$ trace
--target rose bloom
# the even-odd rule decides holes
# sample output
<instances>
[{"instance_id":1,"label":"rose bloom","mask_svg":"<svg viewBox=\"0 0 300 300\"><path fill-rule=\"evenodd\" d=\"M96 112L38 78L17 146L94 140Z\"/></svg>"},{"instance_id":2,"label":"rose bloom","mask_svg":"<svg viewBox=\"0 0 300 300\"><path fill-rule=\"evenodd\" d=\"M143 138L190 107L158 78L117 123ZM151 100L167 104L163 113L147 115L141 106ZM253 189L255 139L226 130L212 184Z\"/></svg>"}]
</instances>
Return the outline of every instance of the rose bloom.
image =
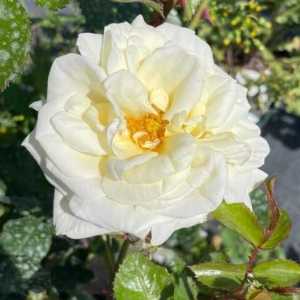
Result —
<instances>
[{"instance_id":1,"label":"rose bloom","mask_svg":"<svg viewBox=\"0 0 300 300\"><path fill-rule=\"evenodd\" d=\"M249 192L267 176L259 169L269 151L268 143L260 136L260 130L249 117L249 104L246 97L247 90L214 64L211 48L191 30L166 23L155 28L146 24L140 15L131 23L111 24L105 28L103 35L87 33L80 34L77 43L80 54L69 54L56 59L51 69L48 82L47 101L31 105L39 112L36 127L23 143L41 166L48 180L55 186L54 209L54 222L57 234L62 234L72 238L81 238L110 233L128 233L143 239L150 236L152 245L160 245L176 230L206 221L209 214L224 200L228 202L243 202L251 208Z\"/></svg>"}]
</instances>

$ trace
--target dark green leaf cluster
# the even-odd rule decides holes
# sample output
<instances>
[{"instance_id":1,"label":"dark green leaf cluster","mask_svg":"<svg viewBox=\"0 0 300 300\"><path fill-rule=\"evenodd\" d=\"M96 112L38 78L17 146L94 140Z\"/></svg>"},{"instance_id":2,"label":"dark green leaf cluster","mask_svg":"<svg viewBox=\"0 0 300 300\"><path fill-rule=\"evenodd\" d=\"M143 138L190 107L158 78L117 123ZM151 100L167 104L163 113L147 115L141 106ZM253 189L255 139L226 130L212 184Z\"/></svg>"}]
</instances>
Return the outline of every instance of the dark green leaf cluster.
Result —
<instances>
[{"instance_id":1,"label":"dark green leaf cluster","mask_svg":"<svg viewBox=\"0 0 300 300\"><path fill-rule=\"evenodd\" d=\"M247 207L243 204L237 203L229 204L224 202L212 213L213 217L228 228L236 232L251 245L251 249L247 263L241 264L234 264L228 261L218 262L201 263L193 266L191 268L198 280L204 285L216 291L221 295L224 291L234 299L255 299L250 297L255 289L255 294L276 292L284 294L286 292L291 293L298 291L290 288L300 282L300 265L292 261L283 259L277 259L265 261L257 263L258 252L266 250L273 249L288 236L291 228L291 222L287 213L279 208L273 194L274 178L266 182L266 187L269 210L269 221L267 227L262 227L258 221L257 216Z\"/></svg>"}]
</instances>

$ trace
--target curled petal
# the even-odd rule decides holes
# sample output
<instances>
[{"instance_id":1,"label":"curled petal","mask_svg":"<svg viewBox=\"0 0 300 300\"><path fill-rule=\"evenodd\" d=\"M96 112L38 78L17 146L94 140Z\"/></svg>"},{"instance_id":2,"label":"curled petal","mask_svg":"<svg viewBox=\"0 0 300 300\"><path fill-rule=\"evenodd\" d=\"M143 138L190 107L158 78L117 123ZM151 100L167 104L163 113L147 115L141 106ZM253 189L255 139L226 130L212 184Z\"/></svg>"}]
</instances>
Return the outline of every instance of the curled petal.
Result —
<instances>
[{"instance_id":1,"label":"curled petal","mask_svg":"<svg viewBox=\"0 0 300 300\"><path fill-rule=\"evenodd\" d=\"M92 63L94 63L98 65L100 62L101 53L102 41L102 35L100 34L85 33L81 33L78 37L77 41L76 45L77 44L80 54L85 57Z\"/></svg>"},{"instance_id":2,"label":"curled petal","mask_svg":"<svg viewBox=\"0 0 300 300\"><path fill-rule=\"evenodd\" d=\"M154 111L150 104L148 100L148 96L147 91L141 82L128 71L120 71L113 74L106 80L104 84L106 91L106 95L113 105L118 115L122 116L124 114L131 116L138 116L143 113L151 112L153 113Z\"/></svg>"}]
</instances>

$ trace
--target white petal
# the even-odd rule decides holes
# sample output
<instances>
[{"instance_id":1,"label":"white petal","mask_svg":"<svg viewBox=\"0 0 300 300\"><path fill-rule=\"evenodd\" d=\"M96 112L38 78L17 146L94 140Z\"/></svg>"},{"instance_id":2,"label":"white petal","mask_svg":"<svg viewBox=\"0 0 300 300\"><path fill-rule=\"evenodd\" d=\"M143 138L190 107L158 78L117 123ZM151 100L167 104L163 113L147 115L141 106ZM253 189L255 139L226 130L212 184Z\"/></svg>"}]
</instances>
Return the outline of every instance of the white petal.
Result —
<instances>
[{"instance_id":1,"label":"white petal","mask_svg":"<svg viewBox=\"0 0 300 300\"><path fill-rule=\"evenodd\" d=\"M143 113L150 112L154 112L148 100L148 96L147 91L141 82L137 78L127 71L120 71L108 77L104 84L106 92L107 97L112 103L117 113L121 116L123 113L130 116L139 116Z\"/></svg>"},{"instance_id":2,"label":"white petal","mask_svg":"<svg viewBox=\"0 0 300 300\"><path fill-rule=\"evenodd\" d=\"M80 33L77 40L77 45L79 49L81 55L85 57L92 63L99 64L100 62L100 56L102 44L102 35L100 34L84 33Z\"/></svg>"},{"instance_id":3,"label":"white petal","mask_svg":"<svg viewBox=\"0 0 300 300\"><path fill-rule=\"evenodd\" d=\"M196 146L195 140L189 135L185 134L181 134L165 138L161 151L158 156L153 157L142 164L136 166L128 170L124 173L124 177L128 182L133 183L151 183L156 182L183 170L189 168L192 161L195 152Z\"/></svg>"},{"instance_id":4,"label":"white petal","mask_svg":"<svg viewBox=\"0 0 300 300\"><path fill-rule=\"evenodd\" d=\"M98 138L96 133L82 120L71 115L65 112L61 112L53 116L51 120L53 125L55 129L62 139L62 143L66 143L73 149L80 152L92 155L99 156L105 154L105 150L101 146Z\"/></svg>"},{"instance_id":5,"label":"white petal","mask_svg":"<svg viewBox=\"0 0 300 300\"><path fill-rule=\"evenodd\" d=\"M120 132L116 132L112 139L111 148L113 152L117 158L122 160L125 159L125 160L130 158L141 154L145 151L137 145L137 144L132 141L131 137L126 134L119 131Z\"/></svg>"},{"instance_id":6,"label":"white petal","mask_svg":"<svg viewBox=\"0 0 300 300\"><path fill-rule=\"evenodd\" d=\"M260 136L261 132L259 127L254 123L247 118L245 119L240 121L237 125L238 126L233 127L232 130L235 134L237 136L241 139L245 139L244 140L251 138L255 138L259 136Z\"/></svg>"},{"instance_id":7,"label":"white petal","mask_svg":"<svg viewBox=\"0 0 300 300\"><path fill-rule=\"evenodd\" d=\"M162 183L158 182L141 184L131 184L125 181L117 180L112 180L105 176L102 179L102 184L103 190L107 197L113 201L118 203L123 204L135 205L142 202L149 202L154 200L160 196L162 189Z\"/></svg>"},{"instance_id":8,"label":"white petal","mask_svg":"<svg viewBox=\"0 0 300 300\"><path fill-rule=\"evenodd\" d=\"M210 148L223 154L228 164L242 165L246 163L250 159L251 155L251 148L248 142L238 139L233 133L227 132L228 133L217 134L199 141L202 146L209 146Z\"/></svg>"},{"instance_id":9,"label":"white petal","mask_svg":"<svg viewBox=\"0 0 300 300\"><path fill-rule=\"evenodd\" d=\"M110 230L100 227L79 218L73 215L69 208L68 203L70 201L70 197L66 196L63 196L63 194L57 190L55 190L54 199L54 223L56 231L56 234L61 235L65 235L73 239L80 239L110 233Z\"/></svg>"},{"instance_id":10,"label":"white petal","mask_svg":"<svg viewBox=\"0 0 300 300\"><path fill-rule=\"evenodd\" d=\"M92 177L99 176L99 163L100 157L97 157L84 154L74 150L65 144L61 137L56 133L53 127L50 123L50 120L55 114L64 108L60 106L65 104L58 101L51 101L44 105L39 112L38 117L38 121L34 132L34 136L36 147L42 147L47 155L47 159L50 159L61 171L70 176L85 177Z\"/></svg>"},{"instance_id":11,"label":"white petal","mask_svg":"<svg viewBox=\"0 0 300 300\"><path fill-rule=\"evenodd\" d=\"M96 156L87 155L74 150L66 145L62 139L57 135L44 135L46 136L39 137L38 141L47 155L47 158L63 173L68 176L73 177L80 177L84 178L95 177L99 177L99 165L100 157Z\"/></svg>"},{"instance_id":12,"label":"white petal","mask_svg":"<svg viewBox=\"0 0 300 300\"><path fill-rule=\"evenodd\" d=\"M185 28L165 22L161 25L157 27L157 31L162 32L166 39L177 45L181 47L187 51L197 56L199 61L206 71L213 67L213 56L210 47L206 42L195 35L195 32L189 29ZM179 63L185 63L184 61L180 60Z\"/></svg>"},{"instance_id":13,"label":"white petal","mask_svg":"<svg viewBox=\"0 0 300 300\"><path fill-rule=\"evenodd\" d=\"M49 76L48 81L47 101L58 100L62 102L64 101L74 94L88 95L88 93L92 93L102 95L102 91L101 82L105 79L105 75L101 69L95 65L94 66L90 65L84 57L76 54L70 54L57 58L52 65Z\"/></svg>"},{"instance_id":14,"label":"white petal","mask_svg":"<svg viewBox=\"0 0 300 300\"><path fill-rule=\"evenodd\" d=\"M146 153L132 157L128 159L116 159L114 158L108 159L107 163L107 167L110 177L111 177L116 180L122 180L124 176L124 173L129 171L133 169L134 171L140 165L144 164L152 158L157 156L158 154L154 152L148 152L150 153ZM135 176L139 175L135 173Z\"/></svg>"},{"instance_id":15,"label":"white petal","mask_svg":"<svg viewBox=\"0 0 300 300\"><path fill-rule=\"evenodd\" d=\"M111 229L116 232L125 232L130 233L144 239L149 232L153 224L170 219L152 213L152 212L134 204L131 205L118 203L118 202L104 196L99 189L99 182L94 180L88 180L88 181L77 183L75 187L80 194L84 195L84 200L77 198L73 198L70 204L71 211L78 216L102 227ZM131 192L131 189L125 190L121 188L119 191L119 197L127 196L127 191ZM119 185L113 187L115 189L114 193L117 193ZM147 191L145 191L139 196L141 197L146 196ZM67 179L67 183L73 185L70 179Z\"/></svg>"},{"instance_id":16,"label":"white petal","mask_svg":"<svg viewBox=\"0 0 300 300\"><path fill-rule=\"evenodd\" d=\"M203 87L203 78L204 76L203 71L197 63L193 69L183 82L177 87L174 93L174 98L170 108L169 109L166 114L166 118L170 120L175 115L182 112L189 113L196 104L201 99L201 95Z\"/></svg>"},{"instance_id":17,"label":"white petal","mask_svg":"<svg viewBox=\"0 0 300 300\"><path fill-rule=\"evenodd\" d=\"M142 15L138 15L132 22L132 24L131 22L132 26L137 27L148 27L153 28L153 27L147 24L144 19Z\"/></svg>"},{"instance_id":18,"label":"white petal","mask_svg":"<svg viewBox=\"0 0 300 300\"><path fill-rule=\"evenodd\" d=\"M37 111L38 111L42 108L43 104L43 100L38 100L40 101L36 101L30 104L29 107L34 110Z\"/></svg>"},{"instance_id":19,"label":"white petal","mask_svg":"<svg viewBox=\"0 0 300 300\"><path fill-rule=\"evenodd\" d=\"M163 145L162 152L163 153L168 155L172 162L174 167L177 171L185 169L190 166L193 160L196 149L196 141L191 135L183 133L183 134L174 135L166 138Z\"/></svg>"},{"instance_id":20,"label":"white petal","mask_svg":"<svg viewBox=\"0 0 300 300\"><path fill-rule=\"evenodd\" d=\"M264 172L258 169L254 170L246 171L242 171L238 168L230 167L228 175L228 184L226 189L224 199L225 197L226 202L233 203L239 202L244 203L250 208L252 209L251 201L249 195L250 192L254 189L256 185L260 184L267 176Z\"/></svg>"},{"instance_id":21,"label":"white petal","mask_svg":"<svg viewBox=\"0 0 300 300\"><path fill-rule=\"evenodd\" d=\"M123 175L124 178L127 182L140 184L141 183L151 183L156 182L170 175L175 173L176 171L172 162L168 155L158 155L156 154L146 161L142 164L137 165L132 168L127 170Z\"/></svg>"},{"instance_id":22,"label":"white petal","mask_svg":"<svg viewBox=\"0 0 300 300\"><path fill-rule=\"evenodd\" d=\"M128 35L131 27L128 23L124 22L119 24L112 24L105 27L104 32L101 53L101 66L103 67L107 74L111 74L118 71L127 69L127 64L126 59L124 53L124 49L126 48Z\"/></svg>"},{"instance_id":23,"label":"white petal","mask_svg":"<svg viewBox=\"0 0 300 300\"><path fill-rule=\"evenodd\" d=\"M33 131L24 139L21 145L27 149L39 165L40 164L41 164L42 159L38 152L38 146L40 149L40 147L37 142L36 142L34 138L35 132L36 131Z\"/></svg>"},{"instance_id":24,"label":"white petal","mask_svg":"<svg viewBox=\"0 0 300 300\"><path fill-rule=\"evenodd\" d=\"M247 99L247 89L239 85L236 85L236 101L223 124L217 128L216 132L222 132L230 130L234 127L241 122L248 119L249 115L250 106Z\"/></svg>"},{"instance_id":25,"label":"white petal","mask_svg":"<svg viewBox=\"0 0 300 300\"><path fill-rule=\"evenodd\" d=\"M75 94L68 99L64 106L64 110L70 114L76 117L81 118L83 114L88 108L90 106L91 102L89 98L85 96L77 94Z\"/></svg>"},{"instance_id":26,"label":"white petal","mask_svg":"<svg viewBox=\"0 0 300 300\"><path fill-rule=\"evenodd\" d=\"M167 46L160 48L155 51L143 61L138 71L138 76L142 81L149 91L162 88L170 95L175 89L190 73L194 67L196 63L196 57L188 54L181 48L174 46Z\"/></svg>"},{"instance_id":27,"label":"white petal","mask_svg":"<svg viewBox=\"0 0 300 300\"><path fill-rule=\"evenodd\" d=\"M204 223L207 219L207 215L198 215L195 217L184 219L172 219L172 220L161 223L154 224L151 229L151 244L157 246L162 244L177 230L183 228L187 228L197 224Z\"/></svg>"},{"instance_id":28,"label":"white petal","mask_svg":"<svg viewBox=\"0 0 300 300\"><path fill-rule=\"evenodd\" d=\"M230 79L224 80L223 78L219 77L222 82L222 85L215 89L212 89L209 95L209 98L206 105L206 126L210 129L214 129L222 126L227 119L233 109L234 105L237 101L237 86L235 82ZM207 84L212 85L211 82ZM205 88L209 88L206 85ZM207 80L210 81L212 78ZM215 77L213 79L215 82Z\"/></svg>"},{"instance_id":29,"label":"white petal","mask_svg":"<svg viewBox=\"0 0 300 300\"><path fill-rule=\"evenodd\" d=\"M252 138L247 140L247 142L251 149L251 155L249 159L243 167L245 169L253 169L261 167L264 163L265 159L269 153L270 152L270 148L268 143L264 138L260 137L255 137L257 138Z\"/></svg>"},{"instance_id":30,"label":"white petal","mask_svg":"<svg viewBox=\"0 0 300 300\"><path fill-rule=\"evenodd\" d=\"M187 181L194 189L193 191L176 202L172 206L164 207L158 212L162 215L177 218L185 218L208 214L216 208L220 204L223 199L227 178L227 171L223 157L216 153L209 153L207 158L201 163L194 166L194 170L192 169L190 176ZM207 155L203 151L198 155Z\"/></svg>"}]
</instances>

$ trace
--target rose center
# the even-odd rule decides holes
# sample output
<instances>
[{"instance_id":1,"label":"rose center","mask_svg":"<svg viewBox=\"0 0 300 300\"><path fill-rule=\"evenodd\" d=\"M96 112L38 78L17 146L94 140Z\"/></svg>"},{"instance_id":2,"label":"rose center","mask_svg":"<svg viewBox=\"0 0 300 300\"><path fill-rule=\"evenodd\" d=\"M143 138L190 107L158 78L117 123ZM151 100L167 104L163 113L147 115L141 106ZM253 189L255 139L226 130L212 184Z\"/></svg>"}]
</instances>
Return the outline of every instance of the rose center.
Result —
<instances>
[{"instance_id":1,"label":"rose center","mask_svg":"<svg viewBox=\"0 0 300 300\"><path fill-rule=\"evenodd\" d=\"M151 113L149 113L140 118L127 118L127 127L130 133L132 140L143 149L152 150L157 150L159 146L162 142L165 135L166 127L169 122L163 119L161 114L156 115Z\"/></svg>"}]
</instances>

